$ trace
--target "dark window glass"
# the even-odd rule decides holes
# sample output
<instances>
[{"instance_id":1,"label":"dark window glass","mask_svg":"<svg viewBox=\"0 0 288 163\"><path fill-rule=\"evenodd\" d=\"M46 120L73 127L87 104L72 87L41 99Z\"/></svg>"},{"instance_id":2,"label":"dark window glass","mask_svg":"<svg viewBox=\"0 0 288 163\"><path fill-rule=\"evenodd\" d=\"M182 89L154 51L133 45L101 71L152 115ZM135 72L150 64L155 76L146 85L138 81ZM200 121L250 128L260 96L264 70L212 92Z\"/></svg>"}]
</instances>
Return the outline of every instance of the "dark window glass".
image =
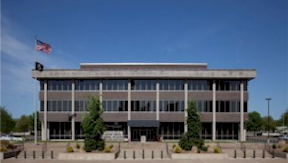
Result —
<instances>
[{"instance_id":1,"label":"dark window glass","mask_svg":"<svg viewBox=\"0 0 288 163\"><path fill-rule=\"evenodd\" d=\"M103 80L103 90L127 90L128 88L128 80Z\"/></svg>"},{"instance_id":2,"label":"dark window glass","mask_svg":"<svg viewBox=\"0 0 288 163\"><path fill-rule=\"evenodd\" d=\"M60 112L62 111L62 101L57 101L57 111Z\"/></svg>"},{"instance_id":3,"label":"dark window glass","mask_svg":"<svg viewBox=\"0 0 288 163\"><path fill-rule=\"evenodd\" d=\"M41 101L40 104L40 111L44 111L44 101Z\"/></svg>"}]
</instances>

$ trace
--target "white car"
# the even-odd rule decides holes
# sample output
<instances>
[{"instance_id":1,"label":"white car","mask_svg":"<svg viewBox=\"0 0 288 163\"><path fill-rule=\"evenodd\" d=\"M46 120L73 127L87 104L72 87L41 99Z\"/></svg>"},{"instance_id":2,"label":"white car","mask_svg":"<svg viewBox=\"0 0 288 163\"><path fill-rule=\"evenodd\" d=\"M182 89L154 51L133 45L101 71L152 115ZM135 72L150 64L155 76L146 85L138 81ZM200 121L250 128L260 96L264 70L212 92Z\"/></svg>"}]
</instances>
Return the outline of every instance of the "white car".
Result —
<instances>
[{"instance_id":1,"label":"white car","mask_svg":"<svg viewBox=\"0 0 288 163\"><path fill-rule=\"evenodd\" d=\"M128 136L124 136L124 142L129 142Z\"/></svg>"},{"instance_id":2,"label":"white car","mask_svg":"<svg viewBox=\"0 0 288 163\"><path fill-rule=\"evenodd\" d=\"M24 139L20 137L12 137L8 135L4 136L2 136L1 135L0 140L4 140L15 141L23 141Z\"/></svg>"}]
</instances>

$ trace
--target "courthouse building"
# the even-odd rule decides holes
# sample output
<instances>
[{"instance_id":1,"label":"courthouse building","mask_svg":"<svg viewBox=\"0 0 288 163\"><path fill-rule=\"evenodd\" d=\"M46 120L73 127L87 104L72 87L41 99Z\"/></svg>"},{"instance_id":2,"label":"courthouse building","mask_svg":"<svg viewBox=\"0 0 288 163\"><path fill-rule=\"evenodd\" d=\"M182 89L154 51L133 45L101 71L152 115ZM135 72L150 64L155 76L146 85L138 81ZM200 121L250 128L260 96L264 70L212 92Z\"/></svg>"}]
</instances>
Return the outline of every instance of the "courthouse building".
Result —
<instances>
[{"instance_id":1,"label":"courthouse building","mask_svg":"<svg viewBox=\"0 0 288 163\"><path fill-rule=\"evenodd\" d=\"M49 69L41 71L32 70L32 77L40 81L40 90L39 94L40 106L40 119L42 126L42 140L54 140L65 139L76 140L85 138L81 128L81 117L87 110L88 94L97 96L102 103L103 112L103 119L108 131L122 131L132 141L139 141L141 135L145 135L148 141L154 141L161 138L166 139L179 139L183 133L187 131L187 126L185 120L187 116L186 110L189 100L194 100L198 109L201 114L202 126L202 132L201 134L204 139L232 139L244 141L246 136L245 131L245 125L248 117L247 113L248 109L248 84L250 80L256 77L256 71L253 69L208 69L207 64L197 63L82 63L79 69Z\"/></svg>"}]
</instances>

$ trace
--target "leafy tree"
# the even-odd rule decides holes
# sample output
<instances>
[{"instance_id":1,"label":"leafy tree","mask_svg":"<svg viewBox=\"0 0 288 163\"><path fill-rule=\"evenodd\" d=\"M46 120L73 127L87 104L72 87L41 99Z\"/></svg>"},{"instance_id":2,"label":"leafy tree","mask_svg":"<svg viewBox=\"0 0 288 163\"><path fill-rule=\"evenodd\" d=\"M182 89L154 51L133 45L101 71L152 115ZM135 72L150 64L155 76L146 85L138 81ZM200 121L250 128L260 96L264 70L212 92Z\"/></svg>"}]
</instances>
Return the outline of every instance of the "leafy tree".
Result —
<instances>
[{"instance_id":1,"label":"leafy tree","mask_svg":"<svg viewBox=\"0 0 288 163\"><path fill-rule=\"evenodd\" d=\"M248 121L246 125L248 131L254 131L254 137L255 135L255 131L259 131L263 129L263 120L261 116L258 112L254 111L255 112L250 112L248 115L249 119L248 117Z\"/></svg>"},{"instance_id":2,"label":"leafy tree","mask_svg":"<svg viewBox=\"0 0 288 163\"><path fill-rule=\"evenodd\" d=\"M16 121L16 125L15 128L16 126L16 131L19 132L27 132L29 129L29 117L24 115L23 114L17 122Z\"/></svg>"},{"instance_id":3,"label":"leafy tree","mask_svg":"<svg viewBox=\"0 0 288 163\"><path fill-rule=\"evenodd\" d=\"M270 115L269 118L269 131L273 131L276 130L276 124L274 120ZM268 117L263 117L264 127L265 130L268 131Z\"/></svg>"},{"instance_id":4,"label":"leafy tree","mask_svg":"<svg viewBox=\"0 0 288 163\"><path fill-rule=\"evenodd\" d=\"M13 119L11 115L5 108L6 107L0 106L0 111L1 117L0 115L1 121L1 132L4 133L10 133L13 129L15 125L15 121Z\"/></svg>"},{"instance_id":5,"label":"leafy tree","mask_svg":"<svg viewBox=\"0 0 288 163\"><path fill-rule=\"evenodd\" d=\"M32 113L29 117L29 129L30 131L34 131L34 113ZM41 130L41 123L39 119L39 112L37 112L37 130Z\"/></svg>"},{"instance_id":6,"label":"leafy tree","mask_svg":"<svg viewBox=\"0 0 288 163\"><path fill-rule=\"evenodd\" d=\"M189 104L187 110L188 115L186 120L188 129L187 133L184 133L181 138L179 144L180 147L185 150L191 150L193 146L195 146L199 149L203 147L204 141L200 136L201 130L202 130L201 119L200 115L197 108L196 109L195 101L191 100L190 99Z\"/></svg>"},{"instance_id":7,"label":"leafy tree","mask_svg":"<svg viewBox=\"0 0 288 163\"><path fill-rule=\"evenodd\" d=\"M284 113L284 117L282 113L280 119L276 122L277 124L277 126L282 126L283 124L283 117L284 119L284 125L287 126L288 126L288 107Z\"/></svg>"},{"instance_id":8,"label":"leafy tree","mask_svg":"<svg viewBox=\"0 0 288 163\"><path fill-rule=\"evenodd\" d=\"M103 112L99 99L93 96L89 96L89 100L87 108L88 111L89 112L83 115L82 124L83 131L86 137L84 143L84 149L88 152L98 149L99 150L103 150L105 146L105 142L101 138L106 128L103 122L102 116Z\"/></svg>"}]
</instances>

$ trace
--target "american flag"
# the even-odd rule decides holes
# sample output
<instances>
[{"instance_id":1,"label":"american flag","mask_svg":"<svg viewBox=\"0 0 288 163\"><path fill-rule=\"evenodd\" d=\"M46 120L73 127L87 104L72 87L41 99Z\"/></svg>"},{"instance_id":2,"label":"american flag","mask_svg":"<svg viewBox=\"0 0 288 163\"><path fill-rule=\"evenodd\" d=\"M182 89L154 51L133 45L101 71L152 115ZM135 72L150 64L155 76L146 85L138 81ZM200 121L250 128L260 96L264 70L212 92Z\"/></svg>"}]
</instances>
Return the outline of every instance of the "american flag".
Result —
<instances>
[{"instance_id":1,"label":"american flag","mask_svg":"<svg viewBox=\"0 0 288 163\"><path fill-rule=\"evenodd\" d=\"M52 50L50 45L46 43L42 42L38 40L37 39L36 49L37 51L41 51L45 53L50 54Z\"/></svg>"}]
</instances>

